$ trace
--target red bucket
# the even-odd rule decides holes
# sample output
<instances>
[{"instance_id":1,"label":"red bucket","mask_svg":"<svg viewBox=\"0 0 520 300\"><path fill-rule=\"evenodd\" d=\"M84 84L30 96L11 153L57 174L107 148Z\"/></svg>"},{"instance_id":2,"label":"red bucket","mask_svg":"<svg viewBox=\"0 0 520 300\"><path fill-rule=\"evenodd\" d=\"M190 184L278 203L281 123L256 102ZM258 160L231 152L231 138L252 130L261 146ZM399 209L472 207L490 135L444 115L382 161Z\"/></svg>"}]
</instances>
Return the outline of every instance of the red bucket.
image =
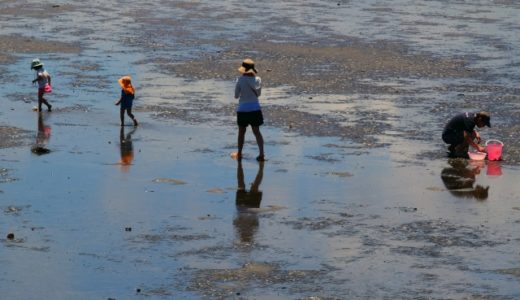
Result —
<instances>
[{"instance_id":1,"label":"red bucket","mask_svg":"<svg viewBox=\"0 0 520 300\"><path fill-rule=\"evenodd\" d=\"M501 160L502 154L503 144L501 141L497 140L488 140L485 145L486 145L486 148L488 160L494 161L495 160Z\"/></svg>"}]
</instances>

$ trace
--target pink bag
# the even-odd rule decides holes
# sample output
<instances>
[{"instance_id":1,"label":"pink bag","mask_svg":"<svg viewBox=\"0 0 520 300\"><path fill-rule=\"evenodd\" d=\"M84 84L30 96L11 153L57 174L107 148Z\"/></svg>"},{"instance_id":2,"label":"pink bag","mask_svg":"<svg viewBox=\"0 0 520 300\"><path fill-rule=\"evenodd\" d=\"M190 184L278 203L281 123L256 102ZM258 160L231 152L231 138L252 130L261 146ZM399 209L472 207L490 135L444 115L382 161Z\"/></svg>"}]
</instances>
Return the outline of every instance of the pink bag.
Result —
<instances>
[{"instance_id":1,"label":"pink bag","mask_svg":"<svg viewBox=\"0 0 520 300\"><path fill-rule=\"evenodd\" d=\"M47 83L44 87L44 93L52 93L52 87L51 85Z\"/></svg>"}]
</instances>

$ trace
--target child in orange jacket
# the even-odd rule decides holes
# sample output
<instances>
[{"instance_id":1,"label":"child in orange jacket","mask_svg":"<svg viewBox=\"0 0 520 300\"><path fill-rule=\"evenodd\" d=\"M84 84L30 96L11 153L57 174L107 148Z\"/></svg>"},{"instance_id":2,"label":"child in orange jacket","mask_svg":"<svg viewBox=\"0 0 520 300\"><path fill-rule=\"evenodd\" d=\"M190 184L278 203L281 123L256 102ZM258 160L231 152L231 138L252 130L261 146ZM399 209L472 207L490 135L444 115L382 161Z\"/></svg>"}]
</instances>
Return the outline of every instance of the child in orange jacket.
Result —
<instances>
[{"instance_id":1,"label":"child in orange jacket","mask_svg":"<svg viewBox=\"0 0 520 300\"><path fill-rule=\"evenodd\" d=\"M133 101L135 97L135 90L131 82L131 76L124 76L118 80L118 82L122 88L121 92L121 96L119 100L114 105L120 105L120 114L121 126L124 126L124 116L125 110L130 118L133 120L134 126L138 126L138 122L132 112Z\"/></svg>"}]
</instances>

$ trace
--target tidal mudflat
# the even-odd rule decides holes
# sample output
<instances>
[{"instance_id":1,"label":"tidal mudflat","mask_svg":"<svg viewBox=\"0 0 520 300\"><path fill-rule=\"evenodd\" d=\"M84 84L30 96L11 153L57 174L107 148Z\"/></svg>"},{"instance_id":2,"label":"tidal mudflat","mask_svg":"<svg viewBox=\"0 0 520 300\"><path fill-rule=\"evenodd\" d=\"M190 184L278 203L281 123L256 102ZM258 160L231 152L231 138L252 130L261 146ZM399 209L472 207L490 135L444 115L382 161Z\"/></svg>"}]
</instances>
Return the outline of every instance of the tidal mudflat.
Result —
<instances>
[{"instance_id":1,"label":"tidal mudflat","mask_svg":"<svg viewBox=\"0 0 520 300\"><path fill-rule=\"evenodd\" d=\"M515 299L520 297L519 278L520 171L518 63L519 47L517 18L520 6L512 1L468 3L448 1L398 1L349 1L263 2L243 6L242 2L186 1L144 3L140 1L62 2L0 1L0 80L2 84L0 111L0 298L13 299ZM258 164L253 136L249 130L242 163L229 158L236 145L233 90L238 66L244 57L254 58L264 83L262 102L266 123L263 128L268 162ZM482 131L484 140L494 138L505 142L503 160L479 162L447 158L440 134L445 121L454 113L469 110L491 111L493 127ZM119 94L117 77L131 75L138 91L134 111L142 125L119 127L118 108L113 105ZM39 56L53 76L54 92L49 96L54 112L33 112L37 97L29 61Z\"/></svg>"}]
</instances>

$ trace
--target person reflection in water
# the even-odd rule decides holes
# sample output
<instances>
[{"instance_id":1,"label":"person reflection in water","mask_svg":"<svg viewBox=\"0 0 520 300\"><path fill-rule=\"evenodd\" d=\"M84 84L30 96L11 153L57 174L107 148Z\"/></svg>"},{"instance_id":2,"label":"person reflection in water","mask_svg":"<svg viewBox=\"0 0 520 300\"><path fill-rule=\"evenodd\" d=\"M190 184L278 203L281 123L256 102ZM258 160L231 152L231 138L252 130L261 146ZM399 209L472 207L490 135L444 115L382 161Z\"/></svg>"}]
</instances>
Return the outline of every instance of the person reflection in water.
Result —
<instances>
[{"instance_id":1,"label":"person reflection in water","mask_svg":"<svg viewBox=\"0 0 520 300\"><path fill-rule=\"evenodd\" d=\"M236 228L237 233L241 243L252 244L254 237L259 225L258 215L254 208L259 208L262 200L262 193L259 189L263 178L264 161L259 161L259 168L256 176L249 190L247 190L244 180L244 174L241 161L238 161L237 170L237 178L238 186L236 194L236 204L237 214L233 223Z\"/></svg>"},{"instance_id":2,"label":"person reflection in water","mask_svg":"<svg viewBox=\"0 0 520 300\"><path fill-rule=\"evenodd\" d=\"M122 167L122 171L126 172L129 170L129 166L132 164L134 157L134 153L132 139L132 134L136 131L136 127L135 127L129 132L128 132L125 137L125 131L124 127L121 127L120 132L120 154L121 158L120 160L120 164Z\"/></svg>"},{"instance_id":3,"label":"person reflection in water","mask_svg":"<svg viewBox=\"0 0 520 300\"><path fill-rule=\"evenodd\" d=\"M464 198L474 198L478 200L486 200L488 197L489 186L485 187L478 185L474 186L476 180L476 176L480 174L481 169L484 165L484 162L475 162L473 165L466 160L458 159L449 160L450 167L444 168L441 173L441 178L445 186L453 196Z\"/></svg>"},{"instance_id":4,"label":"person reflection in water","mask_svg":"<svg viewBox=\"0 0 520 300\"><path fill-rule=\"evenodd\" d=\"M45 154L50 153L50 151L47 147L51 133L51 127L46 125L45 125L43 116L41 112L39 112L38 115L37 129L36 142L32 147L31 150L34 154L41 155Z\"/></svg>"}]
</instances>

